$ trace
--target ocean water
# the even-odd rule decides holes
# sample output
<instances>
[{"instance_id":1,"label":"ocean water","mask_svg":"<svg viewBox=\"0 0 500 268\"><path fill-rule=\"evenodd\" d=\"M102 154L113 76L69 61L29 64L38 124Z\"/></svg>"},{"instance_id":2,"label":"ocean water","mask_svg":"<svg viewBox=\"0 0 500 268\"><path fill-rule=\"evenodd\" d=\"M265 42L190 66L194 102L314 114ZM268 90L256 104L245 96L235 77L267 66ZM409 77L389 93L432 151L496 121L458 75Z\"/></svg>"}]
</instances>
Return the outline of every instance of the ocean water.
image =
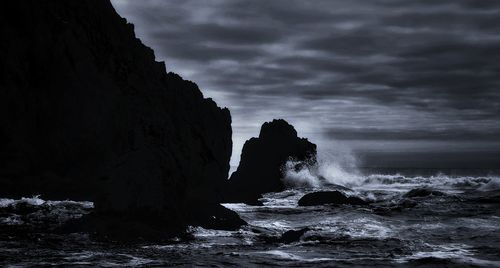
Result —
<instances>
[{"instance_id":1,"label":"ocean water","mask_svg":"<svg viewBox=\"0 0 500 268\"><path fill-rule=\"evenodd\" d=\"M35 197L18 200L0 198L0 266L11 267L34 266L100 266L104 267L125 266L208 266L223 267L227 266L246 267L277 266L300 267L430 267L500 267L500 177L485 171L480 175L474 174L448 175L426 171L426 175L392 173L387 169L383 174L352 172L331 167L306 170L287 170L285 179L289 188L284 192L266 194L263 199L264 206L251 206L243 204L224 204L237 212L250 224L237 231L225 231L209 230L197 227L189 228L194 238L188 242L177 239L159 244L154 243L126 244L94 241L84 234L58 234L52 230L69 219L82 216L94 208L91 202L47 201ZM372 202L366 206L334 206L298 207L297 202L305 193L328 189L341 189L345 194L361 197ZM286 244L275 241L284 231L301 229L305 227L311 228L298 241ZM422 197L404 197L408 191L420 188L430 189L443 193Z\"/></svg>"}]
</instances>

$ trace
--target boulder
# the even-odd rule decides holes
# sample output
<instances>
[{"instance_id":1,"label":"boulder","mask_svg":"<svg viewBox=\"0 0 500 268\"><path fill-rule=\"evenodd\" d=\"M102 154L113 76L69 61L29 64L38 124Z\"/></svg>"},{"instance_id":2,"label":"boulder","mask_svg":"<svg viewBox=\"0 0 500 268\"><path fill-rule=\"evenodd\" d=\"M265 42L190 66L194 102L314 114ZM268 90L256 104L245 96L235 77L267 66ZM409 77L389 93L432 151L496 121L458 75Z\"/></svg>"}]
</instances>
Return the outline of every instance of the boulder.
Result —
<instances>
[{"instance_id":1,"label":"boulder","mask_svg":"<svg viewBox=\"0 0 500 268\"><path fill-rule=\"evenodd\" d=\"M284 191L285 186L282 180L283 176L283 168L287 160L307 161L312 164L316 162L316 145L310 142L305 138L299 138L294 127L282 119L278 119L263 124L258 138L252 138L245 142L241 155L241 159L238 167L227 182L223 190L224 202L234 203L261 204L257 199L261 198L263 193Z\"/></svg>"},{"instance_id":2,"label":"boulder","mask_svg":"<svg viewBox=\"0 0 500 268\"><path fill-rule=\"evenodd\" d=\"M200 226L206 229L238 230L242 225L246 225L247 223L239 217L237 213L219 204L212 203L214 204L202 204L194 206L190 208L191 213L193 213L194 217L192 223L194 225Z\"/></svg>"},{"instance_id":3,"label":"boulder","mask_svg":"<svg viewBox=\"0 0 500 268\"><path fill-rule=\"evenodd\" d=\"M16 198L38 194L45 199L94 200L96 210L94 217L105 219L112 217L134 221L138 225L153 224L161 229L179 230L194 222L204 224L204 218L189 209L208 204L203 211L205 216L212 213L230 213L222 218L230 218L235 215L217 205L220 200L218 191L227 178L232 147L231 115L228 109L218 107L213 100L205 98L195 83L185 80L173 73L167 73L163 62L156 62L154 53L135 36L134 27L116 13L109 0L65 1L18 0L5 2L0 10L0 33L3 37L0 47L0 91L0 196ZM211 217L205 222L215 227L225 224L211 224Z\"/></svg>"},{"instance_id":4,"label":"boulder","mask_svg":"<svg viewBox=\"0 0 500 268\"><path fill-rule=\"evenodd\" d=\"M287 231L284 233L282 235L278 240L278 242L288 244L290 243L299 241L302 236L311 229L307 227L306 227L298 230L291 230Z\"/></svg>"},{"instance_id":5,"label":"boulder","mask_svg":"<svg viewBox=\"0 0 500 268\"><path fill-rule=\"evenodd\" d=\"M280 236L265 234L259 236L260 239L267 243L279 243L288 244L299 241L303 235L307 232L311 230L310 228L306 227L305 227L298 230L290 230L285 232Z\"/></svg>"},{"instance_id":6,"label":"boulder","mask_svg":"<svg viewBox=\"0 0 500 268\"><path fill-rule=\"evenodd\" d=\"M355 197L349 197L345 195L339 191L322 191L320 192L315 192L304 195L298 202L298 206L307 206L330 205L365 205L369 203L361 198Z\"/></svg>"}]
</instances>

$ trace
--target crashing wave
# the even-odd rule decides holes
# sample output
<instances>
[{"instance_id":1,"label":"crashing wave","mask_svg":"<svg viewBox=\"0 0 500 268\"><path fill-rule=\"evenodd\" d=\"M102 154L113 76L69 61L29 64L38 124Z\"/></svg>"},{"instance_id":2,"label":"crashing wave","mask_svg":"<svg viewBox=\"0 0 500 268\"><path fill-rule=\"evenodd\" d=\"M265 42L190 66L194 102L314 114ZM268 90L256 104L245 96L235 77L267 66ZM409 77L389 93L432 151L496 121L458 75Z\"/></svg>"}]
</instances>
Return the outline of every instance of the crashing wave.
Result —
<instances>
[{"instance_id":1,"label":"crashing wave","mask_svg":"<svg viewBox=\"0 0 500 268\"><path fill-rule=\"evenodd\" d=\"M42 199L38 196L34 196L29 198L25 197L15 200L17 199L0 198L0 225L15 226L31 226L35 227L41 224L47 224L56 227L69 220L82 217L84 215L90 213L94 206L92 202L84 201L73 201L69 200L57 201L47 201Z\"/></svg>"},{"instance_id":2,"label":"crashing wave","mask_svg":"<svg viewBox=\"0 0 500 268\"><path fill-rule=\"evenodd\" d=\"M315 189L326 188L333 186L341 186L358 190L384 190L405 191L412 188L421 188L423 187L441 189L452 191L469 190L489 191L500 189L500 177L491 175L489 176L455 176L439 173L435 175L425 176L411 176L399 174L377 174L363 175L356 167L356 162L352 156L344 157L333 156L326 154L318 154L318 162L310 161L298 161L291 159L284 165L283 170L285 184L291 188L311 188Z\"/></svg>"}]
</instances>

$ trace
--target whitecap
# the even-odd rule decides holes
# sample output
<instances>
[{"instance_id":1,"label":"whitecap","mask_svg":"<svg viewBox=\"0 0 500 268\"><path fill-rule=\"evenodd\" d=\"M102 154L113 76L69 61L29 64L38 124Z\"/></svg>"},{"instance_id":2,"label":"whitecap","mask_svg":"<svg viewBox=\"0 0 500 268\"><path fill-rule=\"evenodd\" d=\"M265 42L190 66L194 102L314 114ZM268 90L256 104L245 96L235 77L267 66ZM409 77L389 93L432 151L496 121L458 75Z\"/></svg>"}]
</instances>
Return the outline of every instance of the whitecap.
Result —
<instances>
[{"instance_id":1,"label":"whitecap","mask_svg":"<svg viewBox=\"0 0 500 268\"><path fill-rule=\"evenodd\" d=\"M313 257L309 258L300 256L296 254L291 253L280 250L268 250L270 251L266 251L254 252L258 254L263 254L272 255L277 257L281 259L290 260L300 261L305 262L315 262L330 261L334 260L333 258L319 257Z\"/></svg>"},{"instance_id":2,"label":"whitecap","mask_svg":"<svg viewBox=\"0 0 500 268\"><path fill-rule=\"evenodd\" d=\"M491 180L486 183L485 183L478 188L478 190L483 191L491 191L500 190L500 177L491 177Z\"/></svg>"},{"instance_id":3,"label":"whitecap","mask_svg":"<svg viewBox=\"0 0 500 268\"><path fill-rule=\"evenodd\" d=\"M24 223L24 222L19 215L12 215L5 218L0 218L0 223L2 224L14 226L12 225L23 225Z\"/></svg>"},{"instance_id":4,"label":"whitecap","mask_svg":"<svg viewBox=\"0 0 500 268\"><path fill-rule=\"evenodd\" d=\"M188 230L191 234L197 238L204 237L221 237L225 236L226 237L230 237L234 235L237 231L216 230L214 229L206 229L198 226L196 227L190 226L189 225Z\"/></svg>"},{"instance_id":5,"label":"whitecap","mask_svg":"<svg viewBox=\"0 0 500 268\"><path fill-rule=\"evenodd\" d=\"M14 199L0 198L0 208L7 207L14 203L15 201Z\"/></svg>"},{"instance_id":6,"label":"whitecap","mask_svg":"<svg viewBox=\"0 0 500 268\"><path fill-rule=\"evenodd\" d=\"M415 260L425 258L432 258L443 259L456 260L465 263L484 265L493 267L500 266L500 261L496 261L486 260L480 259L474 256L474 253L469 245L455 243L438 245L432 245L426 243L425 245L430 248L428 250L415 252L409 256L404 257L396 259L395 261L400 262L407 262L411 260Z\"/></svg>"}]
</instances>

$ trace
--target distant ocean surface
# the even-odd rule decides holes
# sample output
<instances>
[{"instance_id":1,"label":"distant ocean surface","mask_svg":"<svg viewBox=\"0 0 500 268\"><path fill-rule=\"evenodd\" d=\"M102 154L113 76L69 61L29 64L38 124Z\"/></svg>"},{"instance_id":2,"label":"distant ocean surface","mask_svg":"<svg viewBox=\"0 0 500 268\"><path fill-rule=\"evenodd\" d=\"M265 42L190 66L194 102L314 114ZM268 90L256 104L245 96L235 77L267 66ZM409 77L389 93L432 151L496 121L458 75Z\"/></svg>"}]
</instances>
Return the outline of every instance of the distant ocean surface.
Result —
<instances>
[{"instance_id":1,"label":"distant ocean surface","mask_svg":"<svg viewBox=\"0 0 500 268\"><path fill-rule=\"evenodd\" d=\"M283 192L266 194L263 199L264 206L250 206L242 204L224 204L237 212L250 224L237 231L217 231L194 227L190 229L195 239L191 241L176 241L160 244L128 244L106 243L93 241L83 234L59 235L49 231L70 218L78 217L92 210L92 202L46 201L36 197L19 200L0 199L0 266L10 267L29 266L66 266L70 265L111 267L119 265L138 266L214 266L257 267L266 266L305 267L430 267L500 267L500 177L495 170L378 169L362 169L352 173L341 170L322 181L316 180L315 175L302 171L287 174L286 179L290 188ZM343 191L348 195L358 196L373 202L367 206L332 206L298 207L297 202L304 194L318 190L339 189L339 185L352 189ZM311 228L298 241L288 244L273 242L269 238L278 237L287 230L296 230L305 227ZM406 196L411 189L425 189L433 194L420 196Z\"/></svg>"}]
</instances>

